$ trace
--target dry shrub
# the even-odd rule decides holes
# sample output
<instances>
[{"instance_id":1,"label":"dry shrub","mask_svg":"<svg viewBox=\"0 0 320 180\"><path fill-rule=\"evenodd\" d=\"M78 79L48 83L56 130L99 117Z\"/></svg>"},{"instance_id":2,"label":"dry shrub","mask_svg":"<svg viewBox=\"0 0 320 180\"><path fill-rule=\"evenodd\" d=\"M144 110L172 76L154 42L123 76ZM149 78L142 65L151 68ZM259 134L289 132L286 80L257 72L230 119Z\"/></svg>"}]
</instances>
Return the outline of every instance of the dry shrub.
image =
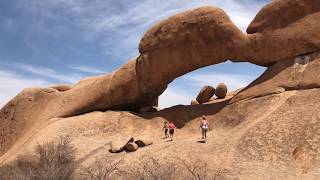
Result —
<instances>
[{"instance_id":1,"label":"dry shrub","mask_svg":"<svg viewBox=\"0 0 320 180\"><path fill-rule=\"evenodd\" d=\"M216 170L212 170L208 168L208 163L203 161L204 160L196 159L192 159L187 162L180 158L179 159L180 163L181 161L182 168L186 170L186 174L184 179L197 180L206 180L210 179L211 180L215 180L217 179L225 173L227 171L220 169Z\"/></svg>"},{"instance_id":2,"label":"dry shrub","mask_svg":"<svg viewBox=\"0 0 320 180\"><path fill-rule=\"evenodd\" d=\"M125 172L126 176L131 179L144 180L162 180L175 179L175 176L178 172L178 167L174 162L169 159L164 159L161 161L158 159L150 155L150 156L141 159L140 162L136 162L138 163L140 168L133 169L132 166L126 168Z\"/></svg>"},{"instance_id":3,"label":"dry shrub","mask_svg":"<svg viewBox=\"0 0 320 180\"><path fill-rule=\"evenodd\" d=\"M114 175L122 171L117 167L122 163L122 159L114 159L114 160L111 158L97 158L93 164L89 167L82 167L80 170L80 175L79 179L90 180L107 180L112 179L112 175Z\"/></svg>"},{"instance_id":4,"label":"dry shrub","mask_svg":"<svg viewBox=\"0 0 320 180\"><path fill-rule=\"evenodd\" d=\"M75 157L75 150L71 144L71 141L69 137L59 137L57 141L53 141L42 144L43 145L38 144L35 148L35 154L21 155L14 161L9 164L4 166L0 168L0 179L4 179L39 180L44 180L42 179L51 180L65 180L72 179L75 168L75 163L74 165Z\"/></svg>"}]
</instances>

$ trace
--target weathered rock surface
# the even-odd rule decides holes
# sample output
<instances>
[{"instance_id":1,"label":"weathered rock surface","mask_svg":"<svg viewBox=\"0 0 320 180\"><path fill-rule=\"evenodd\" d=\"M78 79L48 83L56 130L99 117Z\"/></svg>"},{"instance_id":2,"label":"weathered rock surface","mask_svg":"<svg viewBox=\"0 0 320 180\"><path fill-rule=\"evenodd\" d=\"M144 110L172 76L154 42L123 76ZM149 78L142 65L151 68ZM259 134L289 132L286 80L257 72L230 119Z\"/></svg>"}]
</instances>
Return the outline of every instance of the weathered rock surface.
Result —
<instances>
[{"instance_id":1,"label":"weathered rock surface","mask_svg":"<svg viewBox=\"0 0 320 180\"><path fill-rule=\"evenodd\" d=\"M67 91L71 89L71 86L66 84L62 84L60 85L56 85L48 87L51 88L58 90L60 92L62 92Z\"/></svg>"},{"instance_id":2,"label":"weathered rock surface","mask_svg":"<svg viewBox=\"0 0 320 180\"><path fill-rule=\"evenodd\" d=\"M228 91L227 86L223 83L219 83L216 88L216 92L215 93L218 99L222 99L226 97Z\"/></svg>"},{"instance_id":3,"label":"weathered rock surface","mask_svg":"<svg viewBox=\"0 0 320 180\"><path fill-rule=\"evenodd\" d=\"M192 102L189 104L194 105L198 105L200 103L195 99L190 101Z\"/></svg>"},{"instance_id":4,"label":"weathered rock surface","mask_svg":"<svg viewBox=\"0 0 320 180\"><path fill-rule=\"evenodd\" d=\"M210 99L215 93L215 89L211 86L204 86L200 91L196 99L196 101L200 104L202 104L208 102Z\"/></svg>"},{"instance_id":5,"label":"weathered rock surface","mask_svg":"<svg viewBox=\"0 0 320 180\"><path fill-rule=\"evenodd\" d=\"M273 94L281 93L285 91L304 89L320 88L320 75L319 71L320 67L320 52L313 53L292 58L279 62L268 68L259 78L254 81L234 97L230 102L234 102L242 99L246 99L264 96L268 95Z\"/></svg>"},{"instance_id":6,"label":"weathered rock surface","mask_svg":"<svg viewBox=\"0 0 320 180\"><path fill-rule=\"evenodd\" d=\"M273 1L262 9L251 23L247 30L250 43L249 48L251 52L248 58L251 63L265 66L269 66L276 62L292 57L316 51L320 49L320 24L318 20L320 17L320 5L318 0L276 0L278 1Z\"/></svg>"}]
</instances>

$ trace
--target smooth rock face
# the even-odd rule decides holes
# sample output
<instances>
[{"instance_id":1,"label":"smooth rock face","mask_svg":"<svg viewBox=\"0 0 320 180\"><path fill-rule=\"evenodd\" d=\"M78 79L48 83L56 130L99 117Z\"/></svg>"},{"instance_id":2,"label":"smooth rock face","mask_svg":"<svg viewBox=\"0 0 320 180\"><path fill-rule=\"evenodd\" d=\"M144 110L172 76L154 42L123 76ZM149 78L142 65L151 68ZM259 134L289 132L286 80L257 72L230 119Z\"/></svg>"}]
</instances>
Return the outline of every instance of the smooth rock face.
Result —
<instances>
[{"instance_id":1,"label":"smooth rock face","mask_svg":"<svg viewBox=\"0 0 320 180\"><path fill-rule=\"evenodd\" d=\"M249 62L259 65L265 66L269 66L276 62L289 58L319 50L320 48L320 25L319 21L320 17L320 4L318 0L278 0L272 2L264 7L257 15L253 21L252 21L247 30L250 43L248 48L250 49Z\"/></svg>"},{"instance_id":2,"label":"smooth rock face","mask_svg":"<svg viewBox=\"0 0 320 180\"><path fill-rule=\"evenodd\" d=\"M283 28L300 20L311 14L320 12L320 4L318 0L276 0L271 3L262 8L262 9L256 16L247 29L247 34L251 34L259 32L262 32L266 30L273 30Z\"/></svg>"},{"instance_id":3,"label":"smooth rock face","mask_svg":"<svg viewBox=\"0 0 320 180\"><path fill-rule=\"evenodd\" d=\"M202 104L208 102L210 99L215 93L215 89L211 86L204 86L200 91L196 99L196 101L200 104Z\"/></svg>"},{"instance_id":4,"label":"smooth rock face","mask_svg":"<svg viewBox=\"0 0 320 180\"><path fill-rule=\"evenodd\" d=\"M288 59L277 63L267 69L259 78L254 81L234 97L232 98L231 102L239 101L239 100L265 96L268 95L281 93L285 91L304 89L320 88L320 75L319 71L320 67L320 52L313 53Z\"/></svg>"},{"instance_id":5,"label":"smooth rock face","mask_svg":"<svg viewBox=\"0 0 320 180\"><path fill-rule=\"evenodd\" d=\"M219 83L217 87L216 86L216 91L215 93L218 99L222 99L226 97L228 91L227 86L223 83Z\"/></svg>"}]
</instances>

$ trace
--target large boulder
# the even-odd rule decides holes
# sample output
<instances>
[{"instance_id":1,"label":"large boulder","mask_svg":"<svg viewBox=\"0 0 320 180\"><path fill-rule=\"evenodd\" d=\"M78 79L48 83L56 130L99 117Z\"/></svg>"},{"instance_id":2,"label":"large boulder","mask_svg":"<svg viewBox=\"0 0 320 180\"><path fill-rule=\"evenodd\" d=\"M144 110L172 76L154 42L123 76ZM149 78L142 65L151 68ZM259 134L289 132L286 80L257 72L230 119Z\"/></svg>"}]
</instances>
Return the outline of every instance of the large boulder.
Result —
<instances>
[{"instance_id":1,"label":"large boulder","mask_svg":"<svg viewBox=\"0 0 320 180\"><path fill-rule=\"evenodd\" d=\"M211 86L204 86L200 91L196 99L196 101L200 104L202 104L208 102L210 99L215 93L215 89Z\"/></svg>"},{"instance_id":2,"label":"large boulder","mask_svg":"<svg viewBox=\"0 0 320 180\"><path fill-rule=\"evenodd\" d=\"M123 144L117 141L113 141L110 143L110 147L109 151L112 153L119 153L123 151Z\"/></svg>"},{"instance_id":3,"label":"large boulder","mask_svg":"<svg viewBox=\"0 0 320 180\"><path fill-rule=\"evenodd\" d=\"M148 146L154 143L152 142L154 141L143 139L145 140L140 139L133 142L139 146L139 147L143 147Z\"/></svg>"},{"instance_id":4,"label":"large boulder","mask_svg":"<svg viewBox=\"0 0 320 180\"><path fill-rule=\"evenodd\" d=\"M138 145L136 143L132 142L129 143L124 146L124 150L128 152L132 152L137 150L138 149Z\"/></svg>"},{"instance_id":5,"label":"large boulder","mask_svg":"<svg viewBox=\"0 0 320 180\"><path fill-rule=\"evenodd\" d=\"M123 151L124 149L125 151L125 146L130 143L133 143L134 142L134 138L130 138L129 140L125 140L124 138L118 138L114 140L110 143L110 147L109 151L112 153L118 153Z\"/></svg>"},{"instance_id":6,"label":"large boulder","mask_svg":"<svg viewBox=\"0 0 320 180\"><path fill-rule=\"evenodd\" d=\"M216 92L215 93L218 99L222 99L226 97L228 91L227 86L223 83L219 83L216 88Z\"/></svg>"}]
</instances>

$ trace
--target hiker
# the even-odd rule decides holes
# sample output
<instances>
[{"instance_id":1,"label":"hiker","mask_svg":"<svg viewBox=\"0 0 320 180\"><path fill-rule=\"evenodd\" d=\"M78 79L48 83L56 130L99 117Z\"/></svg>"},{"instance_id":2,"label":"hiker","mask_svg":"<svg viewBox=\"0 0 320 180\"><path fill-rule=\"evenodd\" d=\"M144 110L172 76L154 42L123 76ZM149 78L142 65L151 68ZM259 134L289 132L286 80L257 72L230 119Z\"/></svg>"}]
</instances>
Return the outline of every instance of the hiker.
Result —
<instances>
[{"instance_id":1,"label":"hiker","mask_svg":"<svg viewBox=\"0 0 320 180\"><path fill-rule=\"evenodd\" d=\"M170 133L171 142L173 139L173 135L176 128L176 126L171 122L170 121L168 125L169 131L169 135Z\"/></svg>"},{"instance_id":2,"label":"hiker","mask_svg":"<svg viewBox=\"0 0 320 180\"><path fill-rule=\"evenodd\" d=\"M168 138L169 137L168 130L168 124L165 120L162 131L164 130L165 136L165 138Z\"/></svg>"},{"instance_id":3,"label":"hiker","mask_svg":"<svg viewBox=\"0 0 320 180\"><path fill-rule=\"evenodd\" d=\"M206 119L205 115L203 115L201 119L200 127L202 131L202 139L205 140L206 140L207 136L206 135L209 128L209 125Z\"/></svg>"}]
</instances>

